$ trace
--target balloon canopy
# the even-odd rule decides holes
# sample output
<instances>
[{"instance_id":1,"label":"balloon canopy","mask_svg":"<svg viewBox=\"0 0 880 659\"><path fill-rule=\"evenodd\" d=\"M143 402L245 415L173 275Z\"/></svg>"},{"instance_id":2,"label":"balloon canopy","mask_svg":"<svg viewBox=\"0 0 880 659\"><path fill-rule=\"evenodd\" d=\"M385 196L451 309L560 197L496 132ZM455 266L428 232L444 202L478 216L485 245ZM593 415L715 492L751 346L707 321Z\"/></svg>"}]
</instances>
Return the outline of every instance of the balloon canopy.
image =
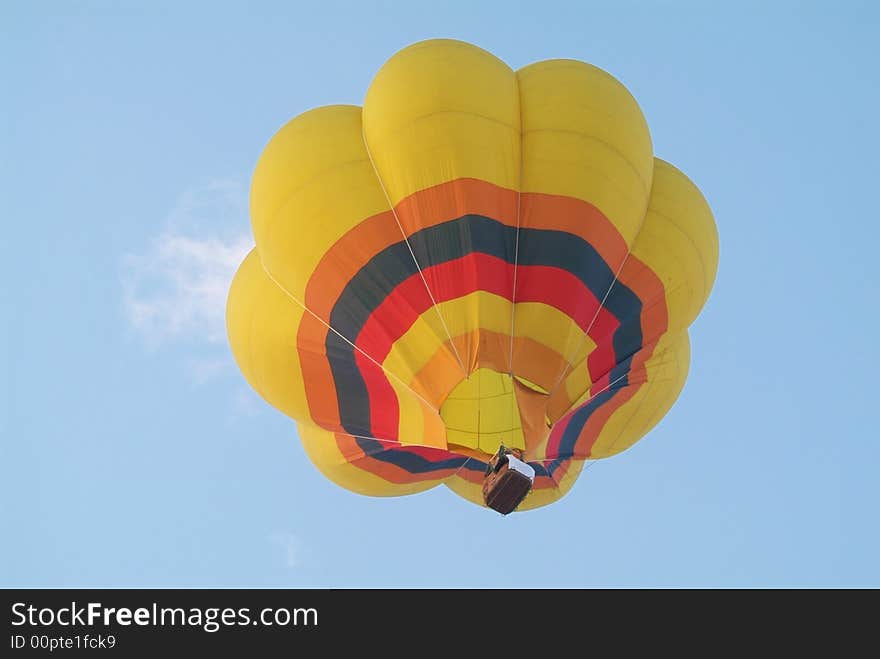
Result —
<instances>
[{"instance_id":1,"label":"balloon canopy","mask_svg":"<svg viewBox=\"0 0 880 659\"><path fill-rule=\"evenodd\" d=\"M631 447L665 416L682 389L689 366L688 328L708 298L718 264L718 237L711 210L697 187L676 167L654 157L647 123L636 101L618 80L597 67L575 60L546 60L515 71L490 53L458 40L431 40L410 45L393 56L375 75L362 106L323 106L294 117L273 136L260 157L251 182L250 213L256 245L237 271L228 296L227 325L231 348L244 377L263 398L296 421L302 443L313 464L330 480L357 493L380 496L411 494L442 484L479 506L486 464L501 444L519 448L535 472L533 488L520 511L557 501L571 488L586 461L609 457Z\"/></svg>"}]
</instances>

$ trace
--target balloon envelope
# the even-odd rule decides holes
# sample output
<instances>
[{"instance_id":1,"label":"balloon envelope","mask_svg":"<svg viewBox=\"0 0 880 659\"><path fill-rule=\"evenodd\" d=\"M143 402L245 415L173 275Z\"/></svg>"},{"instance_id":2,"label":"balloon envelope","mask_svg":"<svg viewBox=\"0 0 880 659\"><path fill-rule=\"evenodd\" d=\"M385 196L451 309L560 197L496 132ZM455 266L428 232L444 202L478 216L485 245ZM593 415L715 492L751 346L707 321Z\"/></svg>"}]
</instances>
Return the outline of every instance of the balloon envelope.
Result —
<instances>
[{"instance_id":1,"label":"balloon envelope","mask_svg":"<svg viewBox=\"0 0 880 659\"><path fill-rule=\"evenodd\" d=\"M456 40L429 40L401 50L376 73L362 106L322 106L294 118L274 135L258 160L251 187L251 220L257 245L238 269L228 296L227 327L233 353L245 378L271 404L295 420L307 454L328 479L365 495L406 495L444 483L461 496L483 506L480 488L487 462L501 444L521 448L537 477L520 511L551 503L569 491L586 460L605 458L631 447L665 416L683 387L689 364L688 328L709 296L718 262L718 239L712 213L697 187L677 168L654 157L647 124L636 101L619 81L596 67L574 60L545 60L515 71L487 51Z\"/></svg>"}]
</instances>

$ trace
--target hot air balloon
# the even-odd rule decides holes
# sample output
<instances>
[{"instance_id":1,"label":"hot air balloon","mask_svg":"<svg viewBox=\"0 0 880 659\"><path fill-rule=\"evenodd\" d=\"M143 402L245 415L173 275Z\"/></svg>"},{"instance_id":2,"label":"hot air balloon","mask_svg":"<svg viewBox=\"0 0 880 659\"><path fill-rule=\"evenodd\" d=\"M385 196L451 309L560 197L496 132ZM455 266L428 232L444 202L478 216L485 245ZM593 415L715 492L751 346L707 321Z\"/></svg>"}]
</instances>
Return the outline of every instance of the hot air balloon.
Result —
<instances>
[{"instance_id":1,"label":"hot air balloon","mask_svg":"<svg viewBox=\"0 0 880 659\"><path fill-rule=\"evenodd\" d=\"M329 480L356 493L375 496L408 495L442 484L476 505L489 506L485 484L502 469L526 475L529 484L498 512L523 511L553 503L569 491L586 462L610 457L632 446L663 418L682 390L691 357L687 330L708 298L718 263L718 237L711 210L697 187L678 168L654 157L648 126L636 100L616 78L585 62L561 59L540 61L516 71L485 50L456 40L429 40L405 47L384 64L370 84L362 106L322 106L295 117L273 136L257 161L250 192L251 222L256 244L234 276L227 300L227 330L233 354L246 380L272 406L294 419L307 456Z\"/></svg>"}]
</instances>

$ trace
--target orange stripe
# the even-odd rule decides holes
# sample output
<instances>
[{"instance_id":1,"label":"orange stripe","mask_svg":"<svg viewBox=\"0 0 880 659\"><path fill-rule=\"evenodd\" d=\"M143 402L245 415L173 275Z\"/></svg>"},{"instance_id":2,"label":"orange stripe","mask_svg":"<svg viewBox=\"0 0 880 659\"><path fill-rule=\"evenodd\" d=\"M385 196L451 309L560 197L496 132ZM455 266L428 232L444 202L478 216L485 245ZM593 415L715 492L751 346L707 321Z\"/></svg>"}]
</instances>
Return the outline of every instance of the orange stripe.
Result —
<instances>
[{"instance_id":1,"label":"orange stripe","mask_svg":"<svg viewBox=\"0 0 880 659\"><path fill-rule=\"evenodd\" d=\"M400 201L395 209L398 217L408 236L420 230L470 214L481 215L513 227L517 225L518 205L518 193L514 190L500 187L482 180L467 178L460 178L419 191Z\"/></svg>"},{"instance_id":2,"label":"orange stripe","mask_svg":"<svg viewBox=\"0 0 880 659\"><path fill-rule=\"evenodd\" d=\"M479 214L516 227L518 196L516 192L480 180L463 178L417 192L401 201L396 208L397 218L390 210L368 218L351 229L329 248L320 260L308 282L305 303L308 309L327 322L333 306L347 284L370 259L384 249L403 240L399 219L408 236L422 229L469 214Z\"/></svg>"},{"instance_id":3,"label":"orange stripe","mask_svg":"<svg viewBox=\"0 0 880 659\"><path fill-rule=\"evenodd\" d=\"M451 350L449 340L439 345L435 353L412 378L410 385L417 392L439 408L447 396L463 379L461 370L455 361L450 358ZM524 337L515 337L513 343L514 354L520 358L515 361L517 367L514 375L535 383L549 390L555 382L555 377L566 362L559 353L534 340ZM488 368L503 373L509 373L510 335L483 329L476 329L471 332L453 338L453 342L461 354L468 345L480 345L479 357L476 363L468 365L470 373L479 368Z\"/></svg>"},{"instance_id":4,"label":"orange stripe","mask_svg":"<svg viewBox=\"0 0 880 659\"><path fill-rule=\"evenodd\" d=\"M462 379L462 371L450 348L451 342L447 340L439 346L433 355L413 377L409 383L412 389L439 409L446 397Z\"/></svg>"},{"instance_id":5,"label":"orange stripe","mask_svg":"<svg viewBox=\"0 0 880 659\"><path fill-rule=\"evenodd\" d=\"M554 350L532 339L524 337L515 337L513 349L515 369L515 375L530 381L549 391L554 387L558 375L569 365L564 357Z\"/></svg>"},{"instance_id":6,"label":"orange stripe","mask_svg":"<svg viewBox=\"0 0 880 659\"><path fill-rule=\"evenodd\" d=\"M365 264L378 253L390 245L402 241L402 235L392 212L387 211L366 219L343 235L322 257L309 279L306 289L305 303L308 309L325 321L329 321L331 311L346 285Z\"/></svg>"},{"instance_id":7,"label":"orange stripe","mask_svg":"<svg viewBox=\"0 0 880 659\"><path fill-rule=\"evenodd\" d=\"M560 484L567 474L569 468L573 462L573 458L567 458L554 470L552 476L544 476L535 479L535 487L539 489L553 489L558 488ZM539 479L541 482L541 487L537 486Z\"/></svg>"},{"instance_id":8,"label":"orange stripe","mask_svg":"<svg viewBox=\"0 0 880 659\"><path fill-rule=\"evenodd\" d=\"M308 405L312 420L319 426L330 431L342 431L334 380L326 354L325 342L328 329L322 322L306 311L302 317L297 336L297 343Z\"/></svg>"},{"instance_id":9,"label":"orange stripe","mask_svg":"<svg viewBox=\"0 0 880 659\"><path fill-rule=\"evenodd\" d=\"M484 473L466 469L461 469L455 476L468 483L480 486L482 486L484 478Z\"/></svg>"},{"instance_id":10,"label":"orange stripe","mask_svg":"<svg viewBox=\"0 0 880 659\"><path fill-rule=\"evenodd\" d=\"M421 411L422 423L421 425L422 433L420 437L413 437L403 434L398 430L398 436L404 442L422 444L431 446L435 448L446 448L446 426L441 417L435 410L430 408L423 400L418 401Z\"/></svg>"},{"instance_id":11,"label":"orange stripe","mask_svg":"<svg viewBox=\"0 0 880 659\"><path fill-rule=\"evenodd\" d=\"M583 442L587 443L589 448L588 456L592 456L592 448L610 417L614 413L635 396L647 378L646 363L653 353L657 343L651 343L636 354L632 361L632 365L627 377L634 382L616 393L612 399L598 409L592 414L579 435L575 445L576 447Z\"/></svg>"},{"instance_id":12,"label":"orange stripe","mask_svg":"<svg viewBox=\"0 0 880 659\"><path fill-rule=\"evenodd\" d=\"M665 289L662 282L652 269L631 254L620 273L619 281L632 291L642 302L641 322L643 346L655 341L666 331L668 321L667 308L665 302Z\"/></svg>"}]
</instances>

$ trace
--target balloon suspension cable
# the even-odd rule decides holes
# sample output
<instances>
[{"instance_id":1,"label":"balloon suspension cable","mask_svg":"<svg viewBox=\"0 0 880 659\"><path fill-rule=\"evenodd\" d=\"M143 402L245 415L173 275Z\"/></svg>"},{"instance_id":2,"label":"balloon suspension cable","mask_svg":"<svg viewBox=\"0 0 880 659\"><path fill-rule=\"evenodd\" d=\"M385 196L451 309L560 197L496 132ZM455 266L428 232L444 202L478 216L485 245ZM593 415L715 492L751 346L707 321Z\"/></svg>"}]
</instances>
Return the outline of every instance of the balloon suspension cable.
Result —
<instances>
[{"instance_id":1,"label":"balloon suspension cable","mask_svg":"<svg viewBox=\"0 0 880 659\"><path fill-rule=\"evenodd\" d=\"M511 312L510 335L508 370L512 379L513 377L513 353L515 330L516 293L517 287L518 257L521 221L522 179L523 162L522 161L522 135L520 126L520 145L519 180L517 188L517 205L513 276L511 296Z\"/></svg>"},{"instance_id":2,"label":"balloon suspension cable","mask_svg":"<svg viewBox=\"0 0 880 659\"><path fill-rule=\"evenodd\" d=\"M515 425L515 420L519 415L520 424L520 428L523 438L523 457L525 457L526 442L525 441L525 431L523 427L521 415L518 414L516 395L516 386L513 374L511 373L509 377L510 393L511 404L510 405L511 410L510 414L511 424L511 435L514 435Z\"/></svg>"},{"instance_id":3,"label":"balloon suspension cable","mask_svg":"<svg viewBox=\"0 0 880 659\"><path fill-rule=\"evenodd\" d=\"M290 292L270 273L261 260L261 267L269 279L296 304L316 319L322 324L379 368L382 372L402 385L432 410L439 414L440 410L437 406L429 401L413 389L410 385L397 375L386 369L384 365L379 362L361 348L347 338L311 310L306 305Z\"/></svg>"},{"instance_id":4,"label":"balloon suspension cable","mask_svg":"<svg viewBox=\"0 0 880 659\"><path fill-rule=\"evenodd\" d=\"M477 447L479 450L480 444L480 436L481 406L482 401L481 396L481 384L482 374L478 372L475 373L477 380Z\"/></svg>"},{"instance_id":5,"label":"balloon suspension cable","mask_svg":"<svg viewBox=\"0 0 880 659\"><path fill-rule=\"evenodd\" d=\"M615 273L613 278L594 315L583 334L575 349L571 354L570 359L566 359L566 364L556 382L547 395L552 396L566 377L574 367L573 361L577 356L588 336L606 302L624 267L640 234L648 212L648 200L646 204L638 229L627 247L627 251L618 268Z\"/></svg>"},{"instance_id":6,"label":"balloon suspension cable","mask_svg":"<svg viewBox=\"0 0 880 659\"><path fill-rule=\"evenodd\" d=\"M566 364L556 382L547 395L552 396L569 373L574 367L573 361L577 356L587 338L607 300L623 269L642 230L648 210L650 195L650 189L647 196L644 211L641 215L639 226L631 241L627 246L627 251L618 268L615 273L613 278L594 315L583 334L575 349L571 354L570 359L566 359Z\"/></svg>"},{"instance_id":7,"label":"balloon suspension cable","mask_svg":"<svg viewBox=\"0 0 880 659\"><path fill-rule=\"evenodd\" d=\"M607 300L625 264L630 252L628 251L620 265L594 314L576 347L570 354L565 366L560 373L552 388L548 391L548 396L552 396L566 377L572 370L574 366L573 362L584 344Z\"/></svg>"},{"instance_id":8,"label":"balloon suspension cable","mask_svg":"<svg viewBox=\"0 0 880 659\"><path fill-rule=\"evenodd\" d=\"M382 190L383 194L399 228L422 281L428 294L434 309L446 334L455 357L464 376L467 377L468 373L463 361L453 340L445 320L439 308L416 257L407 235L398 216L396 209L392 203L382 179L375 164L364 133L362 128L362 140L375 176Z\"/></svg>"}]
</instances>

